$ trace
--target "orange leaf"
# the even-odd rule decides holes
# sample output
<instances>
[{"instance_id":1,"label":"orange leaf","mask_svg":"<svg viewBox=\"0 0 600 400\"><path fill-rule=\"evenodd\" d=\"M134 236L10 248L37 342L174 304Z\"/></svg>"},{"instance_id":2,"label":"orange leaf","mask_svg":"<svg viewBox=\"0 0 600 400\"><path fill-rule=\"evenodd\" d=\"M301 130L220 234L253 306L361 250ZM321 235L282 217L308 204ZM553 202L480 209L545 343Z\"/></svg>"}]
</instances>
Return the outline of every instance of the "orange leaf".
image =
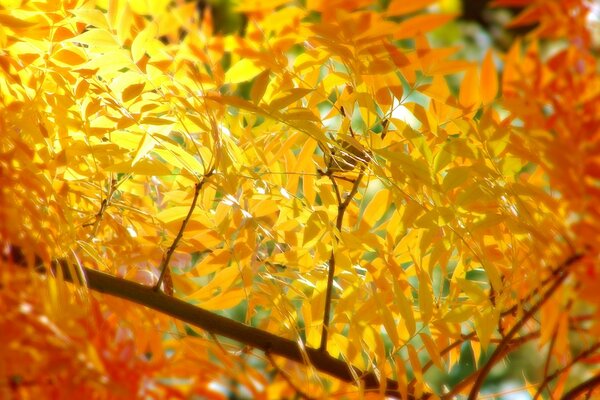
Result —
<instances>
[{"instance_id":1,"label":"orange leaf","mask_svg":"<svg viewBox=\"0 0 600 400\"><path fill-rule=\"evenodd\" d=\"M431 31L448 22L455 18L455 14L426 14L424 15L419 15L406 20L400 23L397 28L397 32L393 35L395 39L401 39L412 38L417 35Z\"/></svg>"},{"instance_id":2,"label":"orange leaf","mask_svg":"<svg viewBox=\"0 0 600 400\"><path fill-rule=\"evenodd\" d=\"M498 92L498 77L494 63L493 58L491 51L488 51L483 61L481 75L481 94L482 100L484 104L491 103L495 98Z\"/></svg>"},{"instance_id":3,"label":"orange leaf","mask_svg":"<svg viewBox=\"0 0 600 400\"><path fill-rule=\"evenodd\" d=\"M409 1L405 0L393 0L389 6L386 13L387 16L395 16L402 15L414 12L422 9L438 1L436 0L413 0Z\"/></svg>"}]
</instances>

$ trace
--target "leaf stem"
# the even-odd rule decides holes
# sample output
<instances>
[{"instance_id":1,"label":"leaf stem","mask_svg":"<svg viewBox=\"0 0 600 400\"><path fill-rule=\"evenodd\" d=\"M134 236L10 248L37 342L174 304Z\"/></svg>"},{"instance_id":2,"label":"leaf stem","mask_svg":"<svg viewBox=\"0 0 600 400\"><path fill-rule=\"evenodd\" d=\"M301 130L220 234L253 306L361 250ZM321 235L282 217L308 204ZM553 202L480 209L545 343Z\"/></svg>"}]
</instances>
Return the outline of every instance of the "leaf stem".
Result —
<instances>
[{"instance_id":1,"label":"leaf stem","mask_svg":"<svg viewBox=\"0 0 600 400\"><path fill-rule=\"evenodd\" d=\"M196 205L200 191L209 176L212 175L213 171L208 172L201 181L195 184L193 198L188 213L184 219L176 237L173 241L167 252L164 256L159 267L160 271L161 271L157 282L154 287L154 291L158 291L166 276L170 273L169 268L169 264L172 256L183 236L186 227L190 220ZM168 295L172 295L172 286L168 285L171 287L165 288Z\"/></svg>"}]
</instances>

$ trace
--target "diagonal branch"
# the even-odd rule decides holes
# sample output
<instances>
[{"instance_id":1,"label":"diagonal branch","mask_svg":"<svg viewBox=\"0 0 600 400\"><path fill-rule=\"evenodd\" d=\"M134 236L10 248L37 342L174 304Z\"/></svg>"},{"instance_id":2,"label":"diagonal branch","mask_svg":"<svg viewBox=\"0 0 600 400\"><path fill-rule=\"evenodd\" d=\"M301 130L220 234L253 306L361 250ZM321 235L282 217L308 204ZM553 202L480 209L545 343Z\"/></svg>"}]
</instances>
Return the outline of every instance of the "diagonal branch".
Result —
<instances>
[{"instance_id":1,"label":"diagonal branch","mask_svg":"<svg viewBox=\"0 0 600 400\"><path fill-rule=\"evenodd\" d=\"M326 352L327 346L328 331L331 317L331 307L332 295L335 272L335 256L334 249L332 249L328 265L328 278L327 283L322 332L319 350ZM357 192L364 174L364 166L361 166L360 171L350 191L342 202L339 189L333 176L329 175L334 187L338 201L338 211L336 221L336 227L339 233L342 231L343 220L345 212Z\"/></svg>"},{"instance_id":2,"label":"diagonal branch","mask_svg":"<svg viewBox=\"0 0 600 400\"><path fill-rule=\"evenodd\" d=\"M305 354L311 366L323 373L342 381L359 385L365 390L379 390L382 385L379 378L375 373L363 371L318 349L308 347L300 348L296 342L224 317L165 294L143 285L89 268L82 267L88 288L94 291L110 295L150 308L213 334L225 337L274 355L278 355L293 361L305 363ZM78 277L73 277L66 260L53 261L51 271L47 269L38 256L35 262L37 272L44 274L50 272L55 274L59 269L67 282L78 282ZM385 379L385 395L394 398L402 398L398 382L391 379ZM13 247L9 256L13 263L25 267L29 264L19 248ZM406 400L417 400L411 392ZM424 394L419 399L427 399L431 394ZM355 381L355 376L360 377L360 382Z\"/></svg>"},{"instance_id":3,"label":"diagonal branch","mask_svg":"<svg viewBox=\"0 0 600 400\"><path fill-rule=\"evenodd\" d=\"M186 227L190 220L196 205L199 194L206 180L213 173L211 171L203 177L203 179L195 184L193 199L188 212L182 223L177 235L163 258L159 267L160 273L159 278L154 287L155 292L159 290L163 280L167 279L170 283L170 273L169 266L170 260L179 243L183 236ZM172 295L172 284L166 285L165 292L170 295Z\"/></svg>"},{"instance_id":4,"label":"diagonal branch","mask_svg":"<svg viewBox=\"0 0 600 400\"><path fill-rule=\"evenodd\" d=\"M582 254L573 254L552 272L555 280L548 290L544 293L539 301L528 310L506 335L493 352L485 365L478 371L476 380L472 387L467 400L475 400L484 381L493 367L503 355L508 347L512 338L517 334L530 318L532 318L537 312L562 284L567 277L569 272L569 267L581 258Z\"/></svg>"},{"instance_id":5,"label":"diagonal branch","mask_svg":"<svg viewBox=\"0 0 600 400\"><path fill-rule=\"evenodd\" d=\"M581 395L585 393L591 393L596 387L600 385L600 375L597 375L587 380L576 386L567 392L562 398L562 400L566 400L577 399Z\"/></svg>"}]
</instances>

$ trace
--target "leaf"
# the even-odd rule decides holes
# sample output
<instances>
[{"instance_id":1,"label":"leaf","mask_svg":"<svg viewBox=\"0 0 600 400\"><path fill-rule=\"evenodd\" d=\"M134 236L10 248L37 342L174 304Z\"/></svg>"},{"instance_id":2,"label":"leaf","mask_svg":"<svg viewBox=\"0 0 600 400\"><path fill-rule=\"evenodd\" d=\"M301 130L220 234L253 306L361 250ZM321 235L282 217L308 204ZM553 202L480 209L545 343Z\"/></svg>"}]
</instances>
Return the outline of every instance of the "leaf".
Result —
<instances>
[{"instance_id":1,"label":"leaf","mask_svg":"<svg viewBox=\"0 0 600 400\"><path fill-rule=\"evenodd\" d=\"M76 16L78 21L93 27L100 28L107 30L110 29L105 13L98 9L92 8L82 8L80 9L75 9L69 10L72 14Z\"/></svg>"},{"instance_id":2,"label":"leaf","mask_svg":"<svg viewBox=\"0 0 600 400\"><path fill-rule=\"evenodd\" d=\"M193 175L198 177L205 174L205 168L202 160L199 160L200 156L191 154L181 147L173 144L166 140L160 140L160 145L166 149L166 151L155 149L155 152L161 156L168 163L174 166L177 166L185 169Z\"/></svg>"},{"instance_id":3,"label":"leaf","mask_svg":"<svg viewBox=\"0 0 600 400\"><path fill-rule=\"evenodd\" d=\"M417 351L414 349L413 345L409 344L406 347L408 351L409 359L411 367L412 366L415 382L416 380L415 391L414 395L416 398L420 398L422 393L423 387L423 375L421 363L419 359Z\"/></svg>"},{"instance_id":4,"label":"leaf","mask_svg":"<svg viewBox=\"0 0 600 400\"><path fill-rule=\"evenodd\" d=\"M483 304L488 301L488 297L484 291L481 287L479 283L467 279L457 278L456 281L458 285L465 294L476 304Z\"/></svg>"},{"instance_id":5,"label":"leaf","mask_svg":"<svg viewBox=\"0 0 600 400\"><path fill-rule=\"evenodd\" d=\"M146 156L154 147L156 143L155 139L149 134L145 134L140 142L132 161L131 164L133 166L139 162L139 160Z\"/></svg>"},{"instance_id":6,"label":"leaf","mask_svg":"<svg viewBox=\"0 0 600 400\"><path fill-rule=\"evenodd\" d=\"M131 48L131 53L133 62L137 63L144 55L149 42L157 36L158 32L158 26L152 22L147 25L143 30L136 35L132 43Z\"/></svg>"},{"instance_id":7,"label":"leaf","mask_svg":"<svg viewBox=\"0 0 600 400\"><path fill-rule=\"evenodd\" d=\"M143 91L145 87L145 83L135 83L125 88L121 94L122 100L123 102L127 102L139 96Z\"/></svg>"},{"instance_id":8,"label":"leaf","mask_svg":"<svg viewBox=\"0 0 600 400\"><path fill-rule=\"evenodd\" d=\"M423 15L419 15L408 19L398 24L396 32L394 35L394 39L404 39L413 37L433 30L438 27L443 25L455 18L455 15L451 14L425 14Z\"/></svg>"},{"instance_id":9,"label":"leaf","mask_svg":"<svg viewBox=\"0 0 600 400\"><path fill-rule=\"evenodd\" d=\"M425 325L430 321L433 314L433 296L430 279L425 271L420 271L418 275L419 283L418 291L419 295L419 307L421 314L421 319Z\"/></svg>"},{"instance_id":10,"label":"leaf","mask_svg":"<svg viewBox=\"0 0 600 400\"><path fill-rule=\"evenodd\" d=\"M483 103L486 104L493 102L496 97L498 93L498 77L494 63L492 53L490 49L484 58L482 66L481 79L481 95Z\"/></svg>"},{"instance_id":11,"label":"leaf","mask_svg":"<svg viewBox=\"0 0 600 400\"><path fill-rule=\"evenodd\" d=\"M467 180L471 173L472 168L468 167L457 167L451 169L447 171L446 175L443 180L442 185L442 191L446 192L455 188L459 186Z\"/></svg>"},{"instance_id":12,"label":"leaf","mask_svg":"<svg viewBox=\"0 0 600 400\"><path fill-rule=\"evenodd\" d=\"M388 211L390 203L391 198L390 193L387 189L382 189L377 191L373 197L366 206L362 216L364 220L369 226L374 227L377 222Z\"/></svg>"},{"instance_id":13,"label":"leaf","mask_svg":"<svg viewBox=\"0 0 600 400\"><path fill-rule=\"evenodd\" d=\"M220 295L215 296L208 300L199 303L200 307L207 310L224 310L229 309L236 306L246 299L247 295L245 290L241 288L237 288L239 289L234 289Z\"/></svg>"},{"instance_id":14,"label":"leaf","mask_svg":"<svg viewBox=\"0 0 600 400\"><path fill-rule=\"evenodd\" d=\"M27 21L16 17L10 14L10 11L6 11L2 10L0 13L0 25L13 29L29 28L37 24L33 22Z\"/></svg>"},{"instance_id":15,"label":"leaf","mask_svg":"<svg viewBox=\"0 0 600 400\"><path fill-rule=\"evenodd\" d=\"M63 48L54 53L52 57L55 60L71 66L78 65L82 64L88 60L86 56L81 49L75 48L71 48L69 49Z\"/></svg>"},{"instance_id":16,"label":"leaf","mask_svg":"<svg viewBox=\"0 0 600 400\"><path fill-rule=\"evenodd\" d=\"M304 230L303 243L302 247L306 248L313 247L319 239L324 231L327 220L327 214L323 211L316 211L311 214L308 219Z\"/></svg>"},{"instance_id":17,"label":"leaf","mask_svg":"<svg viewBox=\"0 0 600 400\"><path fill-rule=\"evenodd\" d=\"M439 0L413 0L409 1L403 0L392 0L388 7L386 11L386 16L396 16L400 15L407 14L420 10L438 1Z\"/></svg>"},{"instance_id":18,"label":"leaf","mask_svg":"<svg viewBox=\"0 0 600 400\"><path fill-rule=\"evenodd\" d=\"M379 310L379 312L382 318L384 327L392 342L394 346L398 346L401 342L398 334L397 327L392 314L390 310L384 303L377 291L378 290L374 290L375 299Z\"/></svg>"},{"instance_id":19,"label":"leaf","mask_svg":"<svg viewBox=\"0 0 600 400\"><path fill-rule=\"evenodd\" d=\"M111 33L104 29L94 28L95 29L90 29L77 36L73 38L68 40L69 41L78 43L86 45L89 48L96 51L102 50L108 48L115 48L119 46L119 45L115 37Z\"/></svg>"},{"instance_id":20,"label":"leaf","mask_svg":"<svg viewBox=\"0 0 600 400\"><path fill-rule=\"evenodd\" d=\"M411 302L407 299L402 290L397 290L396 300L398 302L400 314L402 316L410 337L414 336L416 329L416 324L413 311Z\"/></svg>"},{"instance_id":21,"label":"leaf","mask_svg":"<svg viewBox=\"0 0 600 400\"><path fill-rule=\"evenodd\" d=\"M253 103L258 104L263 97L269 83L270 73L271 73L270 69L266 69L259 74L255 79L250 92L250 97Z\"/></svg>"},{"instance_id":22,"label":"leaf","mask_svg":"<svg viewBox=\"0 0 600 400\"><path fill-rule=\"evenodd\" d=\"M221 263L221 269L216 270L214 277L210 280L208 284L203 285L200 289L196 291L189 296L190 299L196 300L204 302L218 295L218 293L226 293L229 289L232 286L240 279L240 272L238 266L231 266L223 267ZM198 272L202 275L202 271Z\"/></svg>"},{"instance_id":23,"label":"leaf","mask_svg":"<svg viewBox=\"0 0 600 400\"><path fill-rule=\"evenodd\" d=\"M140 159L133 167L130 162L125 162L111 165L105 168L106 171L120 173L130 173L151 176L157 176L172 175L173 171L166 166L161 162L157 160Z\"/></svg>"},{"instance_id":24,"label":"leaf","mask_svg":"<svg viewBox=\"0 0 600 400\"><path fill-rule=\"evenodd\" d=\"M309 93L313 91L313 89L301 88L294 88L289 90L284 94L276 98L270 102L269 107L271 109L278 110L282 109L306 96Z\"/></svg>"},{"instance_id":25,"label":"leaf","mask_svg":"<svg viewBox=\"0 0 600 400\"><path fill-rule=\"evenodd\" d=\"M252 79L256 76L263 71L260 67L256 66L254 62L247 58L243 58L233 65L225 74L225 82L228 83L233 84L247 81Z\"/></svg>"},{"instance_id":26,"label":"leaf","mask_svg":"<svg viewBox=\"0 0 600 400\"><path fill-rule=\"evenodd\" d=\"M420 333L419 336L423 343L431 359L435 366L437 366L440 370L444 371L444 366L440 355L441 353L437 346L433 340L430 335L424 333Z\"/></svg>"},{"instance_id":27,"label":"leaf","mask_svg":"<svg viewBox=\"0 0 600 400\"><path fill-rule=\"evenodd\" d=\"M490 341L492 336L498 325L499 313L497 309L493 308L486 308L488 310L481 313L476 311L472 316L474 320L475 325L475 329L483 350L486 350L489 346Z\"/></svg>"},{"instance_id":28,"label":"leaf","mask_svg":"<svg viewBox=\"0 0 600 400\"><path fill-rule=\"evenodd\" d=\"M461 323L467 320L473 316L474 310L474 306L470 305L460 305L453 308L447 313L443 317L444 321L452 323Z\"/></svg>"},{"instance_id":29,"label":"leaf","mask_svg":"<svg viewBox=\"0 0 600 400\"><path fill-rule=\"evenodd\" d=\"M464 109L471 110L480 105L481 101L480 92L480 82L477 76L477 72L475 68L471 67L466 72L460 87L459 103Z\"/></svg>"}]
</instances>

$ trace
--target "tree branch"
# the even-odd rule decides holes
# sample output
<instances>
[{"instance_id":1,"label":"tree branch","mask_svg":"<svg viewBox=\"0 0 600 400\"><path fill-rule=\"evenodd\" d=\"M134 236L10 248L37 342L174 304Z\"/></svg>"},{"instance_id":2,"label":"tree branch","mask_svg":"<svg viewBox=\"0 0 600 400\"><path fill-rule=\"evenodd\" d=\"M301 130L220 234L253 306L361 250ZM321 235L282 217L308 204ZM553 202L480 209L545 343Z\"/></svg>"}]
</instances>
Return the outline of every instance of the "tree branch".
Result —
<instances>
[{"instance_id":1,"label":"tree branch","mask_svg":"<svg viewBox=\"0 0 600 400\"><path fill-rule=\"evenodd\" d=\"M591 355L599 349L600 349L600 342L598 342L588 348L580 353L576 356L568 363L560 368L559 368L549 375L545 374L543 380L533 398L535 400L540 397L543 391L550 382L555 379L562 374L566 372L575 364L581 360Z\"/></svg>"},{"instance_id":2,"label":"tree branch","mask_svg":"<svg viewBox=\"0 0 600 400\"><path fill-rule=\"evenodd\" d=\"M328 278L327 283L322 332L319 350L326 352L327 348L328 329L331 317L331 305L333 286L335 271L335 256L334 249L332 249L328 265ZM342 230L343 220L345 212L350 203L357 192L364 173L364 166L361 166L360 172L354 182L351 190L342 203L338 186L332 175L329 175L334 187L338 201L338 211L336 221L336 227L339 233Z\"/></svg>"},{"instance_id":3,"label":"tree branch","mask_svg":"<svg viewBox=\"0 0 600 400\"><path fill-rule=\"evenodd\" d=\"M89 268L82 267L88 289L110 295L150 308L213 334L225 337L271 354L280 356L304 364L306 355L310 364L320 372L348 383L358 384L366 390L377 390L381 387L379 378L372 372L363 371L318 349L307 347L301 349L296 341L290 340L213 313L143 285ZM55 274L59 269L66 282L78 282L78 277L72 277L67 261L62 259L52 263L51 273ZM12 247L8 259L23 267L28 267L27 259L18 247ZM385 393L388 397L401 398L398 381L386 378ZM37 272L44 274L49 272L40 258L36 256L35 267ZM416 400L411 392L407 400ZM420 399L427 399L431 394L424 394ZM354 376L359 376L362 382L356 382Z\"/></svg>"},{"instance_id":4,"label":"tree branch","mask_svg":"<svg viewBox=\"0 0 600 400\"><path fill-rule=\"evenodd\" d=\"M170 273L169 266L170 260L182 237L186 227L194 211L200 191L208 177L214 172L210 171L208 174L204 175L203 179L195 184L193 199L188 213L184 219L176 237L163 258L163 259L159 268L160 272L160 275L156 284L153 290L158 291L164 279L167 278L169 283L165 289L165 293L172 295L173 293L172 284L170 281Z\"/></svg>"},{"instance_id":5,"label":"tree branch","mask_svg":"<svg viewBox=\"0 0 600 400\"><path fill-rule=\"evenodd\" d=\"M568 268L583 256L580 254L573 254L558 267L554 270L552 274L555 278L555 280L549 289L544 293L539 301L526 312L523 316L506 335L500 344L496 348L484 366L478 371L476 380L472 387L467 400L476 400L480 389L484 381L491 370L504 353L511 340L520 330L531 317L537 312L562 284L568 275Z\"/></svg>"},{"instance_id":6,"label":"tree branch","mask_svg":"<svg viewBox=\"0 0 600 400\"><path fill-rule=\"evenodd\" d=\"M567 400L576 399L582 394L586 392L590 392L595 389L596 386L600 385L600 375L597 375L584 382L573 388L562 397L562 400Z\"/></svg>"}]
</instances>

